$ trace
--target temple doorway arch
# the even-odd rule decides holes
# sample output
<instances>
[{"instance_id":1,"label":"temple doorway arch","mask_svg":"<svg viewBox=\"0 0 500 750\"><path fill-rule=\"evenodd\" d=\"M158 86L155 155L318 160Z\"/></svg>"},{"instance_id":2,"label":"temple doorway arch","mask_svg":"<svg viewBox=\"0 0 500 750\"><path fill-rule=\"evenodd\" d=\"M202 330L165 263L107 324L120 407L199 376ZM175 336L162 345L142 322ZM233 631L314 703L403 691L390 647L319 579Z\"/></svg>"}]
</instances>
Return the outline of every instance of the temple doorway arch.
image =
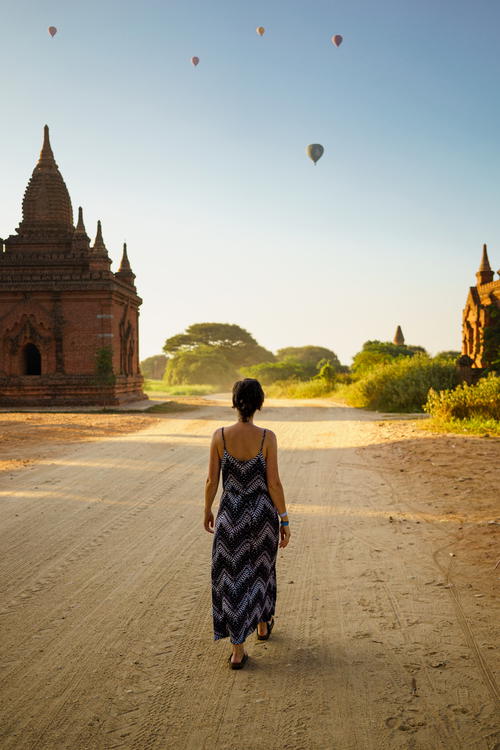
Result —
<instances>
[{"instance_id":1,"label":"temple doorway arch","mask_svg":"<svg viewBox=\"0 0 500 750\"><path fill-rule=\"evenodd\" d=\"M23 375L41 375L41 355L39 350L33 343L29 343L24 347L23 354Z\"/></svg>"}]
</instances>

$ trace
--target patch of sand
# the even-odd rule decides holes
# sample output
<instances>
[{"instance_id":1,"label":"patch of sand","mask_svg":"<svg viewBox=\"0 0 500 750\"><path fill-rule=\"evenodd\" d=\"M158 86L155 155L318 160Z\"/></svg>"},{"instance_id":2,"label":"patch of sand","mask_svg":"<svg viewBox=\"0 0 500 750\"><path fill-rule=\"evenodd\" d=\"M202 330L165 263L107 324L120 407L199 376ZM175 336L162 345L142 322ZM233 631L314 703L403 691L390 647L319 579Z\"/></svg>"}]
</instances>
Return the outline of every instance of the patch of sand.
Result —
<instances>
[{"instance_id":1,"label":"patch of sand","mask_svg":"<svg viewBox=\"0 0 500 750\"><path fill-rule=\"evenodd\" d=\"M377 447L363 450L368 458L379 465L396 493L404 493L413 509L412 519L449 524L457 530L454 567L462 566L461 575L474 578L493 595L493 589L500 579L490 574L500 557L499 537L500 529L500 439L452 434L440 434L424 431L420 420L380 421L371 424L368 430L370 441ZM394 516L393 521L404 522L404 518Z\"/></svg>"},{"instance_id":2,"label":"patch of sand","mask_svg":"<svg viewBox=\"0 0 500 750\"><path fill-rule=\"evenodd\" d=\"M13 470L33 463L45 457L55 450L60 450L69 443L95 440L139 430L151 425L156 419L152 416L140 414L131 415L119 414L32 412L0 413L0 472Z\"/></svg>"}]
</instances>

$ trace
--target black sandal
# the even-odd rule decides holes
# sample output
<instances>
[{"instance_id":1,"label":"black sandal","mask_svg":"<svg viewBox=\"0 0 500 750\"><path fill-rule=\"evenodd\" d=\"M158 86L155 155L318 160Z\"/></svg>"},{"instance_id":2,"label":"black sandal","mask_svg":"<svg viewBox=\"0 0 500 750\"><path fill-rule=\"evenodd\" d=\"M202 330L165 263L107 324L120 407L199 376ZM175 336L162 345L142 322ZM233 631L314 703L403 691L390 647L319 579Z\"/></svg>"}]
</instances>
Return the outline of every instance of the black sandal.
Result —
<instances>
[{"instance_id":1,"label":"black sandal","mask_svg":"<svg viewBox=\"0 0 500 750\"><path fill-rule=\"evenodd\" d=\"M234 670L238 670L243 668L248 659L248 655L246 652L240 662L233 662L231 661L232 657L232 654L229 656L230 668Z\"/></svg>"},{"instance_id":2,"label":"black sandal","mask_svg":"<svg viewBox=\"0 0 500 750\"><path fill-rule=\"evenodd\" d=\"M272 617L270 621L266 623L267 627L267 633L264 635L260 635L257 631L257 640L268 640L274 625L274 617Z\"/></svg>"}]
</instances>

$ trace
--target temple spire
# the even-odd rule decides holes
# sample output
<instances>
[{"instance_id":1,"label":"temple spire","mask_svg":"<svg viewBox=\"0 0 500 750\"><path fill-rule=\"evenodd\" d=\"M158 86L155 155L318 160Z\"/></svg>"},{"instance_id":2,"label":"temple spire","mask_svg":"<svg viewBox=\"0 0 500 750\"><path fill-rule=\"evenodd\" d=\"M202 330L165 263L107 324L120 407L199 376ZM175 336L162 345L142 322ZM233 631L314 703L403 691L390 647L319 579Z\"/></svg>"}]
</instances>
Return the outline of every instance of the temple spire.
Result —
<instances>
[{"instance_id":1,"label":"temple spire","mask_svg":"<svg viewBox=\"0 0 500 750\"><path fill-rule=\"evenodd\" d=\"M119 271L131 271L130 263L128 258L127 251L127 246L125 242L123 245L123 250L121 262L120 266Z\"/></svg>"},{"instance_id":2,"label":"temple spire","mask_svg":"<svg viewBox=\"0 0 500 750\"><path fill-rule=\"evenodd\" d=\"M102 221L98 220L97 225L97 230L93 248L94 251L98 251L107 253L107 249L104 243L102 235L102 229L101 222Z\"/></svg>"},{"instance_id":3,"label":"temple spire","mask_svg":"<svg viewBox=\"0 0 500 750\"><path fill-rule=\"evenodd\" d=\"M90 239L87 235L83 219L83 212L81 206L78 209L78 219L76 227L73 234L73 248L76 252L80 252L84 251L87 256L90 248Z\"/></svg>"},{"instance_id":4,"label":"temple spire","mask_svg":"<svg viewBox=\"0 0 500 750\"><path fill-rule=\"evenodd\" d=\"M116 273L115 276L131 286L134 286L135 275L132 271L128 257L127 252L127 246L124 242L122 257L119 269Z\"/></svg>"},{"instance_id":5,"label":"temple spire","mask_svg":"<svg viewBox=\"0 0 500 750\"><path fill-rule=\"evenodd\" d=\"M394 345L402 346L406 343L405 342L404 336L401 328L398 324L393 341Z\"/></svg>"},{"instance_id":6,"label":"temple spire","mask_svg":"<svg viewBox=\"0 0 500 750\"><path fill-rule=\"evenodd\" d=\"M83 212L82 207L78 207L78 221L75 230L75 234L85 234L86 236L86 231L83 219Z\"/></svg>"},{"instance_id":7,"label":"temple spire","mask_svg":"<svg viewBox=\"0 0 500 750\"><path fill-rule=\"evenodd\" d=\"M49 129L48 125L44 125L44 136L43 143L38 163L39 166L48 167L53 167L57 168L54 157L50 142L49 135Z\"/></svg>"},{"instance_id":8,"label":"temple spire","mask_svg":"<svg viewBox=\"0 0 500 750\"><path fill-rule=\"evenodd\" d=\"M494 277L494 273L490 265L487 250L487 245L484 243L483 248L481 261L477 274L476 272L477 286L492 282Z\"/></svg>"}]
</instances>

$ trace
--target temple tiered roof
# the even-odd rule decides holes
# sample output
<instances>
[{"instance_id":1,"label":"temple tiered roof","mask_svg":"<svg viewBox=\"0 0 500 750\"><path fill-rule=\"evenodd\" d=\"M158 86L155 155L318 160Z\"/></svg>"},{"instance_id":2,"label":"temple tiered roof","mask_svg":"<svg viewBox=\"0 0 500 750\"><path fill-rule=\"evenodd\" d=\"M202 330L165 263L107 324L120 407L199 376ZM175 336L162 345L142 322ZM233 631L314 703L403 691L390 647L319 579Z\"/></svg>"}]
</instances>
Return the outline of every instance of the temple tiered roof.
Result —
<instances>
[{"instance_id":1,"label":"temple tiered roof","mask_svg":"<svg viewBox=\"0 0 500 750\"><path fill-rule=\"evenodd\" d=\"M44 129L44 140L39 160L33 171L24 195L23 204L23 218L17 231L21 237L37 237L48 233L54 236L67 236L73 234L73 214L70 196L62 176L55 161L49 138L49 129L47 124Z\"/></svg>"}]
</instances>

